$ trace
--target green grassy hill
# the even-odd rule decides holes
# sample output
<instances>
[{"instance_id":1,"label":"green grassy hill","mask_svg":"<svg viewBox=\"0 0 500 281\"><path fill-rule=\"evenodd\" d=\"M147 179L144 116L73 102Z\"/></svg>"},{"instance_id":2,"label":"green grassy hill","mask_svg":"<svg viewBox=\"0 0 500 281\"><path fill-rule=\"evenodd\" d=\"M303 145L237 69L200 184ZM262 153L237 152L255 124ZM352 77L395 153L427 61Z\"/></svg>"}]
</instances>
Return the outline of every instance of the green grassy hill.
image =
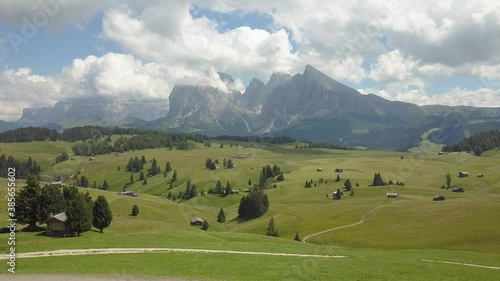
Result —
<instances>
[{"instance_id":1,"label":"green grassy hill","mask_svg":"<svg viewBox=\"0 0 500 281\"><path fill-rule=\"evenodd\" d=\"M0 144L1 153L21 158L31 157L41 163L44 175L69 175L79 171L88 178L91 186L95 180L99 186L105 179L110 185L110 191L88 189L94 199L102 193L109 200L114 216L113 224L102 234L91 230L76 238L58 239L25 232L18 234L19 252L27 252L60 249L126 247L162 247L343 255L348 257L338 260L316 260L308 258L232 256L228 254L215 255L225 270L212 265L206 254L141 254L139 260L136 255L113 255L28 259L19 261L19 272L126 274L233 280L351 280L401 280L401 274L408 280L494 280L499 271L421 261L427 259L500 266L500 227L497 207L500 197L500 152L491 150L479 158L462 152L443 155L418 149L407 153L375 151L343 151L323 149L295 149L294 145L284 146L262 144L232 145L224 141L224 148L213 142L210 148L191 142L187 151L159 149L96 156L94 162L82 156L52 166L54 158L63 151L71 152L71 144L62 142L41 142L17 144ZM248 179L257 184L262 166L277 164L284 172L285 180L277 183L277 188L266 190L270 201L270 210L260 218L244 222L237 220L237 208L243 193L220 197L213 195L200 196L187 201L166 199L172 171L165 178L162 174L147 178L148 185L138 181L139 173L133 173L136 182L129 184L131 172L124 170L130 157L146 157L145 174L154 156L163 172L167 160L178 173L178 180L171 192L176 195L185 189L185 181L189 178L199 191L213 188L217 180L230 181L234 189L248 189ZM207 170L204 166L206 158L218 159L221 164L224 158L234 160L236 169ZM360 221L364 217L364 222L358 225L314 236L305 243L292 241L296 231L300 237ZM345 195L341 200L332 200L331 195L348 178L353 182L354 196ZM380 172L385 181L403 181L405 186L392 185L381 187L370 186L375 172ZM199 216L211 223L208 232L189 225L189 218ZM453 193L440 187L444 185L446 173L452 174L452 186L464 187L465 193ZM272 215L281 237L277 238L265 236L266 226ZM220 224L216 222L218 212L221 207L228 213L226 223ZM139 193L139 198L118 195L124 189ZM138 217L128 216L134 203L141 209ZM6 180L0 178L0 197L6 195ZM340 182L335 182L335 168L344 168ZM400 193L398 200L386 198L385 192ZM138 265L127 267L124 262L133 256ZM446 196L445 202L432 202L433 195ZM467 171L472 175L467 178L457 178L458 171ZM304 182L312 179L317 186L305 189ZM7 245L1 244L0 250L7 252ZM328 183L319 184L319 178L324 178ZM0 213L5 217L5 208L1 208ZM480 173L484 174L483 179L475 176ZM188 271L188 264L196 268Z\"/></svg>"}]
</instances>

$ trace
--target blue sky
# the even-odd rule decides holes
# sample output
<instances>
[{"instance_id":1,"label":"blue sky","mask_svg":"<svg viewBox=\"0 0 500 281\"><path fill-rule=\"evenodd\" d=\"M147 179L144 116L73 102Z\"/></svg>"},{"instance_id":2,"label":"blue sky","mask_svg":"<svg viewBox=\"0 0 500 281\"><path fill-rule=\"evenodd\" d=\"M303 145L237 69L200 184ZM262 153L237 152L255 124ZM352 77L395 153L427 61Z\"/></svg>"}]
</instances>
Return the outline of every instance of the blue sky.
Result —
<instances>
[{"instance_id":1,"label":"blue sky","mask_svg":"<svg viewBox=\"0 0 500 281\"><path fill-rule=\"evenodd\" d=\"M418 2L402 1L390 6L385 1L377 0L362 4L334 1L326 3L321 1L278 0L241 2L227 0L213 1L184 0L161 3L156 1L121 1L118 5L115 0L70 0L58 6L32 38L25 38L22 33L27 21L33 23L37 17L44 14L43 2L60 0L44 0L37 6L28 1L7 0L0 2L0 75L0 102L10 105L8 113L0 113L0 119L15 119L24 106L46 106L73 96L107 96L125 99L137 93L144 98L167 98L173 86L178 83L206 84L231 90L242 90L253 76L266 82L273 72L300 73L308 63L331 77L366 94L373 93L388 99L422 104L436 104L486 106L500 106L499 82L500 78L500 13L495 13L500 7L495 1L483 0L466 7L456 0L437 5L429 0ZM477 52L473 44L457 44L479 33L483 38L481 54ZM212 73L226 72L238 81L233 85L222 85ZM10 41L15 34L26 40L15 53ZM36 93L45 93L45 99L37 101Z\"/></svg>"}]
</instances>

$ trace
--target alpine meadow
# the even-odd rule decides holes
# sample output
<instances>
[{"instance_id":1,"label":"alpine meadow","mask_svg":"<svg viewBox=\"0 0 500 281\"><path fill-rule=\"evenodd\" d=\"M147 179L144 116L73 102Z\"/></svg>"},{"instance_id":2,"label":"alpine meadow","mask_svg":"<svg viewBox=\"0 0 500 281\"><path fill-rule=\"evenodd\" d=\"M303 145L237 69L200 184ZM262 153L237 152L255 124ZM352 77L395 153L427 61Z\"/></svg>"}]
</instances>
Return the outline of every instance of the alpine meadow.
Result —
<instances>
[{"instance_id":1,"label":"alpine meadow","mask_svg":"<svg viewBox=\"0 0 500 281\"><path fill-rule=\"evenodd\" d=\"M135 280L144 281L217 280L240 281L500 281L500 53L500 1L488 0L409 1L270 0L266 1L200 0L163 1L1 0L0 5L0 199L0 280L74 281Z\"/></svg>"}]
</instances>

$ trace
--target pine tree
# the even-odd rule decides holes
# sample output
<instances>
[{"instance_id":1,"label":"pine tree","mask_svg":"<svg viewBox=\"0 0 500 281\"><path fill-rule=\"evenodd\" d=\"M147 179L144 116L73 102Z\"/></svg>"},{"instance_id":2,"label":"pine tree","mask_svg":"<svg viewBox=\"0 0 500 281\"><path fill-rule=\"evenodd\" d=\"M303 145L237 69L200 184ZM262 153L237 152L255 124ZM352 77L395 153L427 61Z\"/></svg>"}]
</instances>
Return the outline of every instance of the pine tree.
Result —
<instances>
[{"instance_id":1,"label":"pine tree","mask_svg":"<svg viewBox=\"0 0 500 281\"><path fill-rule=\"evenodd\" d=\"M133 205L131 215L134 216L138 216L139 212L139 207L137 205Z\"/></svg>"},{"instance_id":2,"label":"pine tree","mask_svg":"<svg viewBox=\"0 0 500 281\"><path fill-rule=\"evenodd\" d=\"M214 192L214 194L221 194L223 193L223 189L222 184L220 180L218 180L215 187Z\"/></svg>"},{"instance_id":3,"label":"pine tree","mask_svg":"<svg viewBox=\"0 0 500 281\"><path fill-rule=\"evenodd\" d=\"M227 165L225 166L229 169L233 169L234 168L234 164L232 160L230 159L227 160Z\"/></svg>"},{"instance_id":4,"label":"pine tree","mask_svg":"<svg viewBox=\"0 0 500 281\"><path fill-rule=\"evenodd\" d=\"M197 188L195 184L193 184L190 190L189 194L189 198L192 198L197 197L198 193Z\"/></svg>"},{"instance_id":5,"label":"pine tree","mask_svg":"<svg viewBox=\"0 0 500 281\"><path fill-rule=\"evenodd\" d=\"M67 219L66 224L69 229L70 230L79 234L83 232L87 231L91 229L92 219L92 211L90 205L86 202L84 197L81 193L77 193L75 198L69 202L66 212Z\"/></svg>"},{"instance_id":6,"label":"pine tree","mask_svg":"<svg viewBox=\"0 0 500 281\"><path fill-rule=\"evenodd\" d=\"M39 181L32 175L28 175L26 182L27 185L22 188L15 198L16 205L16 209L15 216L18 223L23 224L28 224L28 229L35 229L37 220L38 210L38 195L40 187Z\"/></svg>"},{"instance_id":7,"label":"pine tree","mask_svg":"<svg viewBox=\"0 0 500 281\"><path fill-rule=\"evenodd\" d=\"M232 193L232 187L229 181L230 180L227 180L226 185L225 191L225 195L228 195Z\"/></svg>"},{"instance_id":8,"label":"pine tree","mask_svg":"<svg viewBox=\"0 0 500 281\"><path fill-rule=\"evenodd\" d=\"M226 219L226 216L224 211L223 208L221 208L218 215L217 222L222 223L224 223Z\"/></svg>"},{"instance_id":9,"label":"pine tree","mask_svg":"<svg viewBox=\"0 0 500 281\"><path fill-rule=\"evenodd\" d=\"M102 189L105 190L109 190L109 186L106 180L103 181Z\"/></svg>"},{"instance_id":10,"label":"pine tree","mask_svg":"<svg viewBox=\"0 0 500 281\"><path fill-rule=\"evenodd\" d=\"M72 200L76 198L78 194L78 191L76 187L72 186L67 186L63 188L63 196L66 202L67 203L68 203Z\"/></svg>"},{"instance_id":11,"label":"pine tree","mask_svg":"<svg viewBox=\"0 0 500 281\"><path fill-rule=\"evenodd\" d=\"M145 179L145 176L142 170L140 173L139 181L140 179L141 181Z\"/></svg>"},{"instance_id":12,"label":"pine tree","mask_svg":"<svg viewBox=\"0 0 500 281\"><path fill-rule=\"evenodd\" d=\"M141 161L143 165L147 163L145 156L144 155L141 157Z\"/></svg>"},{"instance_id":13,"label":"pine tree","mask_svg":"<svg viewBox=\"0 0 500 281\"><path fill-rule=\"evenodd\" d=\"M294 238L295 241L301 241L300 237L297 231L296 234Z\"/></svg>"},{"instance_id":14,"label":"pine tree","mask_svg":"<svg viewBox=\"0 0 500 281\"><path fill-rule=\"evenodd\" d=\"M189 199L190 198L191 190L191 180L189 179L187 179L186 185L186 189L184 195L185 195L185 199Z\"/></svg>"},{"instance_id":15,"label":"pine tree","mask_svg":"<svg viewBox=\"0 0 500 281\"><path fill-rule=\"evenodd\" d=\"M227 160L225 157L223 160L223 167L226 168L227 168Z\"/></svg>"},{"instance_id":16,"label":"pine tree","mask_svg":"<svg viewBox=\"0 0 500 281\"><path fill-rule=\"evenodd\" d=\"M202 225L201 229L206 231L207 229L208 231L209 225L209 224L207 220L204 220L202 224Z\"/></svg>"},{"instance_id":17,"label":"pine tree","mask_svg":"<svg viewBox=\"0 0 500 281\"><path fill-rule=\"evenodd\" d=\"M451 175L448 173L447 172L446 179L446 184L448 190L451 186Z\"/></svg>"},{"instance_id":18,"label":"pine tree","mask_svg":"<svg viewBox=\"0 0 500 281\"><path fill-rule=\"evenodd\" d=\"M347 179L344 184L346 190L349 191L352 189L352 185L350 179Z\"/></svg>"},{"instance_id":19,"label":"pine tree","mask_svg":"<svg viewBox=\"0 0 500 281\"><path fill-rule=\"evenodd\" d=\"M130 182L133 183L134 181L133 174L131 174L130 177Z\"/></svg>"},{"instance_id":20,"label":"pine tree","mask_svg":"<svg viewBox=\"0 0 500 281\"><path fill-rule=\"evenodd\" d=\"M101 233L103 233L103 229L109 227L113 218L113 216L111 210L107 201L105 197L101 195L102 196L98 196L98 197L94 203L93 208L93 217L92 224L95 228L99 229Z\"/></svg>"},{"instance_id":21,"label":"pine tree","mask_svg":"<svg viewBox=\"0 0 500 281\"><path fill-rule=\"evenodd\" d=\"M341 179L339 174L337 174L337 177L335 181L338 182L340 182Z\"/></svg>"},{"instance_id":22,"label":"pine tree","mask_svg":"<svg viewBox=\"0 0 500 281\"><path fill-rule=\"evenodd\" d=\"M155 176L158 172L158 168L157 161L154 157L152 161L151 168L149 170L149 175L151 176Z\"/></svg>"},{"instance_id":23,"label":"pine tree","mask_svg":"<svg viewBox=\"0 0 500 281\"><path fill-rule=\"evenodd\" d=\"M248 181L248 185L251 186L252 184L252 182L250 178Z\"/></svg>"},{"instance_id":24,"label":"pine tree","mask_svg":"<svg viewBox=\"0 0 500 281\"><path fill-rule=\"evenodd\" d=\"M267 236L270 236L279 237L278 231L276 227L275 226L274 218L272 216L269 222L266 233Z\"/></svg>"},{"instance_id":25,"label":"pine tree","mask_svg":"<svg viewBox=\"0 0 500 281\"><path fill-rule=\"evenodd\" d=\"M165 171L167 173L171 171L172 171L172 169L171 165L169 161L167 161Z\"/></svg>"},{"instance_id":26,"label":"pine tree","mask_svg":"<svg viewBox=\"0 0 500 281\"><path fill-rule=\"evenodd\" d=\"M50 214L54 215L59 213L65 211L66 207L66 203L62 193L59 188L49 185L45 185L47 186L42 187L39 194L37 202L38 206L37 207L37 217L39 222L45 221L49 218Z\"/></svg>"},{"instance_id":27,"label":"pine tree","mask_svg":"<svg viewBox=\"0 0 500 281\"><path fill-rule=\"evenodd\" d=\"M220 145L220 148L223 148L224 146L222 142Z\"/></svg>"},{"instance_id":28,"label":"pine tree","mask_svg":"<svg viewBox=\"0 0 500 281\"><path fill-rule=\"evenodd\" d=\"M148 183L146 178L145 180L144 178L144 182L143 180L142 185L146 185Z\"/></svg>"},{"instance_id":29,"label":"pine tree","mask_svg":"<svg viewBox=\"0 0 500 281\"><path fill-rule=\"evenodd\" d=\"M171 180L172 183L177 181L177 172L178 171L174 170Z\"/></svg>"}]
</instances>

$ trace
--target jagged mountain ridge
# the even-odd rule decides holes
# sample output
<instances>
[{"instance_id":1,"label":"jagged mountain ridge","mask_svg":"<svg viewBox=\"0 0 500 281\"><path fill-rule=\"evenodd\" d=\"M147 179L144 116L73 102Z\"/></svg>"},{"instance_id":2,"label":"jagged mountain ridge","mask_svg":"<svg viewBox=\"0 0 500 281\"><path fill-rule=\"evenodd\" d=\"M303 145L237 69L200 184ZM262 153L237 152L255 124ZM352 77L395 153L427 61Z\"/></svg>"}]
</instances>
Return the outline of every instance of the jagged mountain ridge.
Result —
<instances>
[{"instance_id":1,"label":"jagged mountain ridge","mask_svg":"<svg viewBox=\"0 0 500 281\"><path fill-rule=\"evenodd\" d=\"M253 77L243 93L237 92L227 92L210 86L190 85L175 85L169 97L169 101L156 101L130 102L107 100L81 100L60 102L51 108L26 109L21 120L25 125L36 120L61 124L66 127L87 122L103 125L114 125L176 131L189 131L212 135L287 135L305 140L343 143L350 146L360 146L375 149L388 149L405 150L417 144L422 134L431 129L437 129L432 135L436 142L449 143L459 140L468 134L490 129L500 128L500 108L486 108L438 106L418 106L413 104L386 100L373 94L365 95L329 77L308 64L302 74L291 75L283 73L274 73L267 84ZM229 74L219 73L220 80L229 85L235 81ZM91 120L87 120L84 116L96 116Z\"/></svg>"}]
</instances>

